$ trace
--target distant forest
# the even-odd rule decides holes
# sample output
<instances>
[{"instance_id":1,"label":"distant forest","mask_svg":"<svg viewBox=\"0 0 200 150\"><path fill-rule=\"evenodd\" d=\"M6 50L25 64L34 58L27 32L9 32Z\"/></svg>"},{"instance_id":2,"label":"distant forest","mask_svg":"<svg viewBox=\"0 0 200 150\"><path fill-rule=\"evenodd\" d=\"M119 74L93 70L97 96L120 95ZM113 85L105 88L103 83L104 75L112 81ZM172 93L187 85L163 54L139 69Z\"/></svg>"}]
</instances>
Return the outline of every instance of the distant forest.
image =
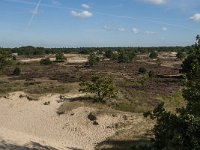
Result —
<instances>
[{"instance_id":1,"label":"distant forest","mask_svg":"<svg viewBox=\"0 0 200 150\"><path fill-rule=\"evenodd\" d=\"M159 51L174 52L179 52L177 51L187 52L191 50L192 48L192 46L182 47L179 46L175 47L89 47L71 48L46 48L42 47L24 46L26 47L12 48L0 48L0 50L7 50L13 53L18 53L18 55L26 55L30 56L39 55L51 54L55 54L59 52L66 53L74 53L85 54L89 54L93 52L98 52L96 53L101 54L107 51L119 51L117 52L124 51L131 51L135 53L149 53L154 51L161 52Z\"/></svg>"}]
</instances>

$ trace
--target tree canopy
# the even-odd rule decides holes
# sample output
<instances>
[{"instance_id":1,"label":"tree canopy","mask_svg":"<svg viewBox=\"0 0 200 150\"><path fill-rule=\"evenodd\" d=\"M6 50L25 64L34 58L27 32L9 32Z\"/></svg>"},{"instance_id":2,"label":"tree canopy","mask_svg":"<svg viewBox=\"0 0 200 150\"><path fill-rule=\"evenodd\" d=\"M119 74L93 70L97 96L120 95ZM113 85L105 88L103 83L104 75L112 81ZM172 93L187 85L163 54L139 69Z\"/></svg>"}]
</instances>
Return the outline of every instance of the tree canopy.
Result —
<instances>
[{"instance_id":1,"label":"tree canopy","mask_svg":"<svg viewBox=\"0 0 200 150\"><path fill-rule=\"evenodd\" d=\"M90 81L88 81L80 83L81 88L80 91L86 93L94 93L97 97L97 101L101 102L105 102L105 99L108 98L112 98L116 97L116 95L117 93L113 83L113 79L112 81L111 77L104 76L100 75L96 75L92 76L92 77Z\"/></svg>"}]
</instances>

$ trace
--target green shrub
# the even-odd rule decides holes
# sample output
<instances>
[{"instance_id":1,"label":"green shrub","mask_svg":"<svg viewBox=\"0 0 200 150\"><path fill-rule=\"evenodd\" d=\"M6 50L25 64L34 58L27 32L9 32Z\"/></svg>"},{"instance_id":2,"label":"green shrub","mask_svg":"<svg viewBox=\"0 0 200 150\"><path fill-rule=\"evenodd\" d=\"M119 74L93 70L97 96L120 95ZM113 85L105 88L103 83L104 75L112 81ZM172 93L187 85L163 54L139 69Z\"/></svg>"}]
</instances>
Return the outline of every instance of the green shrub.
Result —
<instances>
[{"instance_id":1,"label":"green shrub","mask_svg":"<svg viewBox=\"0 0 200 150\"><path fill-rule=\"evenodd\" d=\"M133 58L136 56L134 52L130 51L121 51L120 53L119 51L118 62L119 63L128 63L132 62Z\"/></svg>"},{"instance_id":2,"label":"green shrub","mask_svg":"<svg viewBox=\"0 0 200 150\"><path fill-rule=\"evenodd\" d=\"M21 71L22 70L18 67L16 67L13 72L13 75L20 75Z\"/></svg>"},{"instance_id":3,"label":"green shrub","mask_svg":"<svg viewBox=\"0 0 200 150\"><path fill-rule=\"evenodd\" d=\"M158 55L155 51L153 52L151 52L149 56L151 59L155 59L159 56Z\"/></svg>"},{"instance_id":4,"label":"green shrub","mask_svg":"<svg viewBox=\"0 0 200 150\"><path fill-rule=\"evenodd\" d=\"M105 102L106 98L115 98L117 93L114 86L113 81L111 77L108 77L100 75L95 75L94 77L93 75L90 81L82 82L80 84L81 89L79 91L86 93L92 93L96 95L97 96L97 100L100 102Z\"/></svg>"},{"instance_id":5,"label":"green shrub","mask_svg":"<svg viewBox=\"0 0 200 150\"><path fill-rule=\"evenodd\" d=\"M52 64L52 60L51 62L50 58L46 57L48 58L41 59L40 62L41 65L48 65Z\"/></svg>"},{"instance_id":6,"label":"green shrub","mask_svg":"<svg viewBox=\"0 0 200 150\"><path fill-rule=\"evenodd\" d=\"M65 56L64 57L64 53L59 52L57 53L56 54L56 62L63 62L67 60Z\"/></svg>"},{"instance_id":7,"label":"green shrub","mask_svg":"<svg viewBox=\"0 0 200 150\"><path fill-rule=\"evenodd\" d=\"M105 50L105 55L103 55L107 58L111 58L113 53L113 51L111 50L107 50L106 52Z\"/></svg>"},{"instance_id":8,"label":"green shrub","mask_svg":"<svg viewBox=\"0 0 200 150\"><path fill-rule=\"evenodd\" d=\"M148 74L141 74L138 79L137 81L141 86L145 86L149 81L149 79L150 79Z\"/></svg>"},{"instance_id":9,"label":"green shrub","mask_svg":"<svg viewBox=\"0 0 200 150\"><path fill-rule=\"evenodd\" d=\"M113 52L111 58L112 60L117 61L119 56L120 55L116 52Z\"/></svg>"},{"instance_id":10,"label":"green shrub","mask_svg":"<svg viewBox=\"0 0 200 150\"><path fill-rule=\"evenodd\" d=\"M12 58L15 62L16 60L16 56L12 56Z\"/></svg>"},{"instance_id":11,"label":"green shrub","mask_svg":"<svg viewBox=\"0 0 200 150\"><path fill-rule=\"evenodd\" d=\"M140 74L144 74L148 72L147 71L146 68L142 67L140 67L138 71Z\"/></svg>"},{"instance_id":12,"label":"green shrub","mask_svg":"<svg viewBox=\"0 0 200 150\"><path fill-rule=\"evenodd\" d=\"M88 60L87 65L92 66L93 66L99 63L100 59L98 56L97 57L95 53L91 53L88 58Z\"/></svg>"},{"instance_id":13,"label":"green shrub","mask_svg":"<svg viewBox=\"0 0 200 150\"><path fill-rule=\"evenodd\" d=\"M0 52L0 71L4 70L6 66L7 66L11 63L12 57L11 52L7 50L1 49Z\"/></svg>"},{"instance_id":14,"label":"green shrub","mask_svg":"<svg viewBox=\"0 0 200 150\"><path fill-rule=\"evenodd\" d=\"M155 77L155 72L151 70L151 71L148 72L149 77L151 78Z\"/></svg>"}]
</instances>

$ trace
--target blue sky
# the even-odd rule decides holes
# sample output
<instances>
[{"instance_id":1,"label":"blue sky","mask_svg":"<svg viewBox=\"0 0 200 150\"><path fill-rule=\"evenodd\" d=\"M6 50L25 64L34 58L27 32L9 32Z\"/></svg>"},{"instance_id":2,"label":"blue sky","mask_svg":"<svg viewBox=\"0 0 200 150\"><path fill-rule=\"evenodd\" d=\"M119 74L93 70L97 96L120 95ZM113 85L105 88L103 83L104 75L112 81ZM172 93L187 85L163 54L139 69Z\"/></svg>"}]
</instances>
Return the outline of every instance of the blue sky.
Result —
<instances>
[{"instance_id":1,"label":"blue sky","mask_svg":"<svg viewBox=\"0 0 200 150\"><path fill-rule=\"evenodd\" d=\"M28 45L50 47L86 47L94 46L96 47L105 46L182 46L194 44L195 36L200 33L200 4L199 0L0 0L0 46L5 47L16 47Z\"/></svg>"}]
</instances>

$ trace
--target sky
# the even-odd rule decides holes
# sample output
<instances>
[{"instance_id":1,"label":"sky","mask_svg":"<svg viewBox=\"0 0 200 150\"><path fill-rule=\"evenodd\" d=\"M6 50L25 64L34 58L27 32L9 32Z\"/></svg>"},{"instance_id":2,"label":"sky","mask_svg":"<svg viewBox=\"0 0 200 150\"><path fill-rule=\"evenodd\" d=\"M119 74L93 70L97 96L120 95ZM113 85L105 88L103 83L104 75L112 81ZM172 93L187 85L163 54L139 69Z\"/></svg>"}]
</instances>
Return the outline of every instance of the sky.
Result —
<instances>
[{"instance_id":1,"label":"sky","mask_svg":"<svg viewBox=\"0 0 200 150\"><path fill-rule=\"evenodd\" d=\"M195 41L195 36L200 33L200 0L0 0L0 47L16 47L32 45L32 46L53 47L123 47L170 46L183 46L192 45Z\"/></svg>"}]
</instances>

